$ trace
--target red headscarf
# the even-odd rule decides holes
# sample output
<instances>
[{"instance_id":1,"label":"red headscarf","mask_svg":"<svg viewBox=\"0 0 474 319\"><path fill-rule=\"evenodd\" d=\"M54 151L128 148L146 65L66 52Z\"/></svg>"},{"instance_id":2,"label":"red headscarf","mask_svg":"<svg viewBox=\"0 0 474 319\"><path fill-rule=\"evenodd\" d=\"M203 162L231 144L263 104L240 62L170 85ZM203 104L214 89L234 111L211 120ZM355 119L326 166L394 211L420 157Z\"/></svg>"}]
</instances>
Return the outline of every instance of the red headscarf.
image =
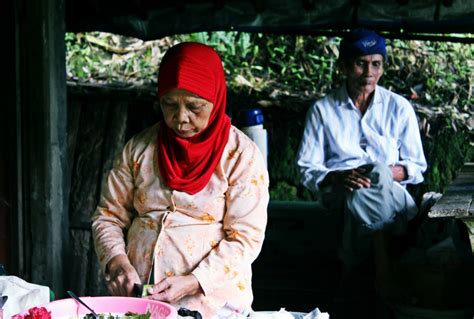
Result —
<instances>
[{"instance_id":1,"label":"red headscarf","mask_svg":"<svg viewBox=\"0 0 474 319\"><path fill-rule=\"evenodd\" d=\"M193 93L213 103L213 108L211 112L207 127L201 132L190 138L183 138L178 136L162 121L158 137L158 159L160 172L166 185L173 189L191 194L201 191L208 183L222 155L228 139L231 124L230 119L225 113L226 103L226 84L222 63L218 55L211 47L198 43L187 42L179 44L169 49L163 58L160 66L158 78L158 98L175 89L183 89Z\"/></svg>"}]
</instances>

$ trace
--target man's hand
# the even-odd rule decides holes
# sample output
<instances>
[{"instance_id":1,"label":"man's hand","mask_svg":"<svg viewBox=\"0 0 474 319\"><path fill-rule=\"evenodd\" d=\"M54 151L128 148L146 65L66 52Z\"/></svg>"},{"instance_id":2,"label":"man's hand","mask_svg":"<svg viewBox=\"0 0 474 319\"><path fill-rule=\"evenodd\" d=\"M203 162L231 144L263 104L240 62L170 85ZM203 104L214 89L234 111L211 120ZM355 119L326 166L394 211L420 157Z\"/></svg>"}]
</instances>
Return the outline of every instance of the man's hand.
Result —
<instances>
[{"instance_id":1,"label":"man's hand","mask_svg":"<svg viewBox=\"0 0 474 319\"><path fill-rule=\"evenodd\" d=\"M164 279L160 282L156 284L151 288L148 289L148 293L152 295L145 298L157 300L174 304L184 297L189 295L193 295L198 293L202 291L199 283L197 279L194 275L190 274L185 276L178 276L168 277Z\"/></svg>"},{"instance_id":2,"label":"man's hand","mask_svg":"<svg viewBox=\"0 0 474 319\"><path fill-rule=\"evenodd\" d=\"M349 191L353 191L354 189L367 188L371 187L371 179L365 176L366 170L361 168L339 171L330 172L326 177L323 183L321 183L322 186L332 184L336 188L343 188Z\"/></svg>"},{"instance_id":3,"label":"man's hand","mask_svg":"<svg viewBox=\"0 0 474 319\"><path fill-rule=\"evenodd\" d=\"M393 179L398 182L402 181L407 179L408 176L407 171L405 166L401 165L392 165L394 166L390 166L390 168L392 172Z\"/></svg>"},{"instance_id":4,"label":"man's hand","mask_svg":"<svg viewBox=\"0 0 474 319\"><path fill-rule=\"evenodd\" d=\"M141 283L139 276L137 272L130 262L126 255L119 255L112 258L107 265L107 272L105 278L107 282L107 286L110 293L115 296L133 296L133 288L135 283Z\"/></svg>"}]
</instances>

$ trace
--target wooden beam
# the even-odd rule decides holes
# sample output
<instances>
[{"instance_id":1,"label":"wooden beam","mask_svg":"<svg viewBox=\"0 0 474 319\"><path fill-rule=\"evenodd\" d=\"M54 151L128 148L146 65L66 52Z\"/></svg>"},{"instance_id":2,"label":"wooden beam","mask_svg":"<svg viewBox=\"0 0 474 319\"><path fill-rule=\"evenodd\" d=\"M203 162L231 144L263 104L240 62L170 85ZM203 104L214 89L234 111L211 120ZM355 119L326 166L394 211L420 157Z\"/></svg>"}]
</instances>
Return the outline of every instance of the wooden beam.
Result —
<instances>
[{"instance_id":1,"label":"wooden beam","mask_svg":"<svg viewBox=\"0 0 474 319\"><path fill-rule=\"evenodd\" d=\"M67 130L67 118L65 66L64 19L65 5L64 0L54 0L34 1L22 0L16 2L18 25L19 93L17 108L21 117L18 130L22 132L20 165L22 174L21 178L23 185L21 191L23 210L23 226L24 254L23 258L26 280L51 287L58 297L64 296L65 289L64 280L66 256L68 244L68 175Z\"/></svg>"}]
</instances>

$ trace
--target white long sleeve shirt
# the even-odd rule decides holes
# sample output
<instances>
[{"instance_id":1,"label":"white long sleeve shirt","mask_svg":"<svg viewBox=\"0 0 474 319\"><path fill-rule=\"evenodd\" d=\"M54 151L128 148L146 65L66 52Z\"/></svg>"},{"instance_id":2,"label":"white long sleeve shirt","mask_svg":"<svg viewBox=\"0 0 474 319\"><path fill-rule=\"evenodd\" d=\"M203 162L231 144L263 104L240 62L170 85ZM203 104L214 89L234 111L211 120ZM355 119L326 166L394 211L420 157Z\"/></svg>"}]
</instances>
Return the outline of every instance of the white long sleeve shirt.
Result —
<instances>
[{"instance_id":1,"label":"white long sleeve shirt","mask_svg":"<svg viewBox=\"0 0 474 319\"><path fill-rule=\"evenodd\" d=\"M297 163L302 184L313 192L317 192L319 188L318 184L323 181L326 175L332 171L350 169L369 163L379 162L389 165L402 165L407 169L408 178L399 184L403 185L423 182L423 173L427 166L423 151L417 119L413 107L406 99L377 85L372 101L364 115L357 109L348 94L346 86L342 86L315 103L309 110L307 114L304 132L297 157Z\"/></svg>"}]
</instances>

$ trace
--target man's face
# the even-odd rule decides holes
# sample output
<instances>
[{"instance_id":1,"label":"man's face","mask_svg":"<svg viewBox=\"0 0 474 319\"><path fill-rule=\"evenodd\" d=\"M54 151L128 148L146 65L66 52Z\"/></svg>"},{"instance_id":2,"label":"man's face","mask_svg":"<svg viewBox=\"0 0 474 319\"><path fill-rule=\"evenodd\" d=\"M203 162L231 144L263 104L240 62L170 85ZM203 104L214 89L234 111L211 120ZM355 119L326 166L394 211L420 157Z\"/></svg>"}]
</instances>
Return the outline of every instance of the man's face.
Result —
<instances>
[{"instance_id":1,"label":"man's face","mask_svg":"<svg viewBox=\"0 0 474 319\"><path fill-rule=\"evenodd\" d=\"M383 56L380 54L375 54L371 55L367 55L355 58L356 59L346 62L342 67L342 72L347 78L347 83L351 91L370 94L374 91L379 80L383 73Z\"/></svg>"}]
</instances>

